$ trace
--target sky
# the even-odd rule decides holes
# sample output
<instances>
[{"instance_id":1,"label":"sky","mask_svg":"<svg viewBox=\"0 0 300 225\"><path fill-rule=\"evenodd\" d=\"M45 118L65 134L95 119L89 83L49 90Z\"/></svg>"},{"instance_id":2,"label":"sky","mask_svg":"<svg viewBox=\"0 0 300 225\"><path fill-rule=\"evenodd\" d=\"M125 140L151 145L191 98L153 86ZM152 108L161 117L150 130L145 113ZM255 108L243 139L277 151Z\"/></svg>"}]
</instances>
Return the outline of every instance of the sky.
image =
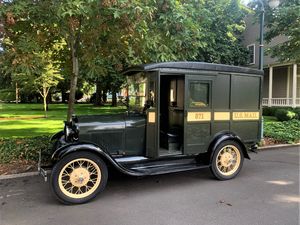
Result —
<instances>
[{"instance_id":1,"label":"sky","mask_svg":"<svg viewBox=\"0 0 300 225\"><path fill-rule=\"evenodd\" d=\"M241 2L245 5L246 5L252 0L241 0Z\"/></svg>"}]
</instances>

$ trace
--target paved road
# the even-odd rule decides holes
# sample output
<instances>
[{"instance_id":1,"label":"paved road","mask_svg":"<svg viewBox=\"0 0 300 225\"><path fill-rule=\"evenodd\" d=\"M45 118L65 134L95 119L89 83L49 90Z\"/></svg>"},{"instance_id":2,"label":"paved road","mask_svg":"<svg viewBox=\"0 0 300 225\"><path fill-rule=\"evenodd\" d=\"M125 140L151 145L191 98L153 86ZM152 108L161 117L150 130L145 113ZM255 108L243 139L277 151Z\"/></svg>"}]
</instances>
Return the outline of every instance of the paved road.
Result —
<instances>
[{"instance_id":1,"label":"paved road","mask_svg":"<svg viewBox=\"0 0 300 225\"><path fill-rule=\"evenodd\" d=\"M110 179L106 190L93 201L87 204L72 206L65 206L59 203L52 197L47 183L44 183L40 177L22 178L0 181L0 225L39 225L50 224L66 225L70 224L109 225L198 225L202 224L231 225L254 225L258 224L271 225L299 225L299 147L285 149L275 150L266 150L257 154L251 154L252 160L246 160L241 174L234 180L222 182L214 180L210 174L209 170L196 171L167 175L148 177L141 179L129 177L115 177Z\"/></svg>"}]
</instances>

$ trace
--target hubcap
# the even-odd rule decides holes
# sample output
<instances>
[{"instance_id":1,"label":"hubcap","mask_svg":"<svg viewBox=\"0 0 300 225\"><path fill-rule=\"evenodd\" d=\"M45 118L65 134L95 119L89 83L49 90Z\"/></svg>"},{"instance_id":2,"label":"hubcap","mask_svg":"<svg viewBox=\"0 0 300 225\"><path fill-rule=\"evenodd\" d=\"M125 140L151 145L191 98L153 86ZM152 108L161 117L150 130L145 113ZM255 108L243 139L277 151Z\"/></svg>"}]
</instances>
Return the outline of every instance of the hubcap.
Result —
<instances>
[{"instance_id":1,"label":"hubcap","mask_svg":"<svg viewBox=\"0 0 300 225\"><path fill-rule=\"evenodd\" d=\"M85 168L76 168L78 169L74 169L74 170L70 175L70 180L71 184L77 187L81 187L86 185L88 182L90 178L90 176L89 171Z\"/></svg>"},{"instance_id":2,"label":"hubcap","mask_svg":"<svg viewBox=\"0 0 300 225\"><path fill-rule=\"evenodd\" d=\"M230 145L225 145L220 151L217 156L216 165L216 166L218 170L222 175L229 176L235 173L238 169L240 165L241 160L241 156L239 151L236 146Z\"/></svg>"},{"instance_id":3,"label":"hubcap","mask_svg":"<svg viewBox=\"0 0 300 225\"><path fill-rule=\"evenodd\" d=\"M98 165L92 160L83 158L72 160L72 161L66 164L60 172L59 177L59 187L62 192L67 196L73 198L83 198L88 196L91 194L99 187L101 179L101 171Z\"/></svg>"}]
</instances>

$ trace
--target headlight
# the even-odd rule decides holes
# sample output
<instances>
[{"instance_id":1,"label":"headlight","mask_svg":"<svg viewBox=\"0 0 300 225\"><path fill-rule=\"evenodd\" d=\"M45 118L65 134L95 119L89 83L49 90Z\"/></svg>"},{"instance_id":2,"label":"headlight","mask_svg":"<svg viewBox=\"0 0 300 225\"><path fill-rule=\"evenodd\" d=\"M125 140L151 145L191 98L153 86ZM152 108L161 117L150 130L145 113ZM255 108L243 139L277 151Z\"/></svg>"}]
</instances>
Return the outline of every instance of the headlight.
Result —
<instances>
[{"instance_id":1,"label":"headlight","mask_svg":"<svg viewBox=\"0 0 300 225\"><path fill-rule=\"evenodd\" d=\"M77 141L78 140L78 136L79 132L78 127L73 121L69 122L65 122L64 132L65 134L65 140L66 142L70 142Z\"/></svg>"}]
</instances>

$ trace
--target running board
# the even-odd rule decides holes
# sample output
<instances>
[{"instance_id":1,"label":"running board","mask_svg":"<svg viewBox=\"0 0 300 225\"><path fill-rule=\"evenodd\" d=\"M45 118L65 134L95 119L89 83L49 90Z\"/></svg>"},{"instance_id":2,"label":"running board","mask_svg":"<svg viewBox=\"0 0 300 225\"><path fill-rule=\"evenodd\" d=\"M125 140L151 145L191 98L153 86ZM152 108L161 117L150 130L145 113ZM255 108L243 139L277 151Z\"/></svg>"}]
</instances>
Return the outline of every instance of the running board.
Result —
<instances>
[{"instance_id":1,"label":"running board","mask_svg":"<svg viewBox=\"0 0 300 225\"><path fill-rule=\"evenodd\" d=\"M127 167L128 170L134 172L146 175L154 175L172 173L186 171L196 170L198 169L207 168L210 166L208 165L200 164L195 162L195 163L175 164L169 163L171 164L155 165L151 165L147 166L147 165L142 166L142 165L139 166Z\"/></svg>"}]
</instances>

